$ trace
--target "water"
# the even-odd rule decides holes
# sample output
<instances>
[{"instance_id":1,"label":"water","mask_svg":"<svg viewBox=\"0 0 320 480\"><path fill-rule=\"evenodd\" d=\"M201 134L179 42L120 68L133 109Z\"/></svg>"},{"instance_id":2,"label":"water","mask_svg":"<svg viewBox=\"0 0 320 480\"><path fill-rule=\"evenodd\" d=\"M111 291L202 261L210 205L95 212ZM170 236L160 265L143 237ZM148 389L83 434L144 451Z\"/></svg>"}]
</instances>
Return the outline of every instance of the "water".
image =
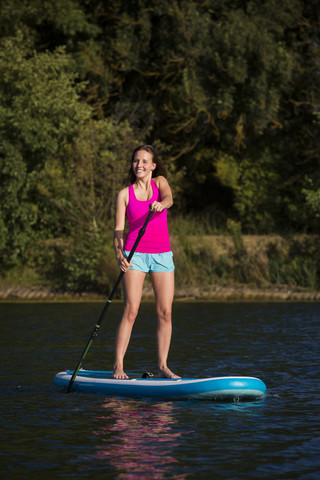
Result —
<instances>
[{"instance_id":1,"label":"water","mask_svg":"<svg viewBox=\"0 0 320 480\"><path fill-rule=\"evenodd\" d=\"M214 303L175 303L174 308L174 334L169 363L173 370L184 376L252 375L261 378L267 385L268 397L260 403L222 405L206 401L166 402L124 399L72 393L66 394L55 391L52 384L54 374L76 364L104 305L98 304L0 304L1 332L1 403L0 458L2 479L51 479L71 477L75 478L136 480L167 479L294 479L312 480L320 477L319 343L320 308L318 304ZM126 370L155 371L155 318L153 304L142 305L126 359ZM121 310L121 304L112 304L99 334L87 355L86 368L111 369L114 333Z\"/></svg>"}]
</instances>

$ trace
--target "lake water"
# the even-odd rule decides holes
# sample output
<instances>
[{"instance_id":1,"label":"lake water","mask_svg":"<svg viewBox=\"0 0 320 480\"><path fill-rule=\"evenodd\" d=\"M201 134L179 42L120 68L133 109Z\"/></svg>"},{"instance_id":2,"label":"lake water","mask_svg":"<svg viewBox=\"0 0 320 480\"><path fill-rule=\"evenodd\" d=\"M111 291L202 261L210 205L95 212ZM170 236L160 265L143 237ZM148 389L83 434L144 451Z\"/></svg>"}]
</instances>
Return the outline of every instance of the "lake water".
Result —
<instances>
[{"instance_id":1,"label":"lake water","mask_svg":"<svg viewBox=\"0 0 320 480\"><path fill-rule=\"evenodd\" d=\"M66 478L102 480L201 479L277 479L318 479L320 470L319 346L320 308L316 303L178 303L174 304L174 331L169 366L182 376L219 376L239 374L259 377L267 384L268 396L262 403L221 404L205 401L167 402L125 399L73 393L68 394L57 392L53 387L53 375L66 368L74 369L104 304L0 303L1 333L1 447L1 479L47 479ZM153 303L143 303L126 358L126 370L155 371L155 317ZM110 307L99 333L89 352L84 367L92 369L110 369L112 365L114 333L123 307L116 303Z\"/></svg>"}]
</instances>

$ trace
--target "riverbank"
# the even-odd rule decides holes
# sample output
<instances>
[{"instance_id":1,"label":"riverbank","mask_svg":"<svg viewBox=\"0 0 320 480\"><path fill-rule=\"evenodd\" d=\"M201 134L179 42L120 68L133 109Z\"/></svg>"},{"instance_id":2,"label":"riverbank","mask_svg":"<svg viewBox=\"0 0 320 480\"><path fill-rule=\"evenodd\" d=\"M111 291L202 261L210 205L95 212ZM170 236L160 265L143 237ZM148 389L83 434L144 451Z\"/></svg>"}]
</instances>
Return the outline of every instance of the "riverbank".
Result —
<instances>
[{"instance_id":1,"label":"riverbank","mask_svg":"<svg viewBox=\"0 0 320 480\"><path fill-rule=\"evenodd\" d=\"M175 283L175 301L199 300L214 301L296 301L320 302L320 235L295 235L288 237L276 235L242 235L237 230L229 235L172 235L172 246L176 268ZM46 269L25 267L8 272L0 280L0 302L21 301L87 302L96 301L106 301L119 272L115 260L113 250L101 260L95 271L90 271L90 278L86 276L76 260L71 271L61 268L53 274L48 260ZM142 298L146 301L153 298L151 282L147 275ZM75 272L80 276L77 281L69 276ZM121 288L115 293L120 302Z\"/></svg>"},{"instance_id":2,"label":"riverbank","mask_svg":"<svg viewBox=\"0 0 320 480\"><path fill-rule=\"evenodd\" d=\"M180 288L175 291L175 301L215 301L219 302L226 301L243 301L247 302L254 301L279 302L320 302L320 291L300 291L284 286L272 288L257 288L239 285L226 287L221 286ZM26 301L37 302L103 302L107 299L109 292L104 295L91 292L75 293L65 292L43 287L35 287L9 286L0 288L0 302L22 302ZM144 289L143 296L143 300L146 301L153 299L153 295L151 287L147 285Z\"/></svg>"}]
</instances>

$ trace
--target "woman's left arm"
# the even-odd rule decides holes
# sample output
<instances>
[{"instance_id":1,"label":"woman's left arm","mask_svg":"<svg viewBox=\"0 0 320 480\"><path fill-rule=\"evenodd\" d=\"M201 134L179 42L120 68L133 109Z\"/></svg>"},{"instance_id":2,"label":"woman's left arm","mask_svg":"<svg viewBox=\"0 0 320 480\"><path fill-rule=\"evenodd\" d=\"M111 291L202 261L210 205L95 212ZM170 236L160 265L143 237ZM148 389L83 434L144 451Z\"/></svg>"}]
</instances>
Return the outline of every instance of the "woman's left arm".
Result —
<instances>
[{"instance_id":1,"label":"woman's left arm","mask_svg":"<svg viewBox=\"0 0 320 480\"><path fill-rule=\"evenodd\" d=\"M172 192L169 184L165 177L161 176L158 177L154 179L156 185L160 191L161 198L161 202L153 202L151 206L153 211L161 211L169 208L173 205L173 201Z\"/></svg>"}]
</instances>

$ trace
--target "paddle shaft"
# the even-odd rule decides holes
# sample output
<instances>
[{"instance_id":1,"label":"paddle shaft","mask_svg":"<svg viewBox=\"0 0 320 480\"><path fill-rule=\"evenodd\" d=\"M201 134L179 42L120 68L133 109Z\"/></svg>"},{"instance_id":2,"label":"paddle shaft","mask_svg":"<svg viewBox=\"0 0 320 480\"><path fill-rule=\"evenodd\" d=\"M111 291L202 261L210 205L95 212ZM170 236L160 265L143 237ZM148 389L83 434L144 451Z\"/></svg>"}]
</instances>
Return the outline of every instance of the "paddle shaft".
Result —
<instances>
[{"instance_id":1,"label":"paddle shaft","mask_svg":"<svg viewBox=\"0 0 320 480\"><path fill-rule=\"evenodd\" d=\"M90 348L93 341L98 334L99 329L115 293L122 279L125 272L121 271L114 285L107 301L93 330L85 348L69 382L67 387L66 392L69 393L76 377ZM147 225L149 222L153 213L154 212L150 211L143 225L139 231L138 236L127 258L128 262L130 262L135 251L141 239L145 232Z\"/></svg>"}]
</instances>

